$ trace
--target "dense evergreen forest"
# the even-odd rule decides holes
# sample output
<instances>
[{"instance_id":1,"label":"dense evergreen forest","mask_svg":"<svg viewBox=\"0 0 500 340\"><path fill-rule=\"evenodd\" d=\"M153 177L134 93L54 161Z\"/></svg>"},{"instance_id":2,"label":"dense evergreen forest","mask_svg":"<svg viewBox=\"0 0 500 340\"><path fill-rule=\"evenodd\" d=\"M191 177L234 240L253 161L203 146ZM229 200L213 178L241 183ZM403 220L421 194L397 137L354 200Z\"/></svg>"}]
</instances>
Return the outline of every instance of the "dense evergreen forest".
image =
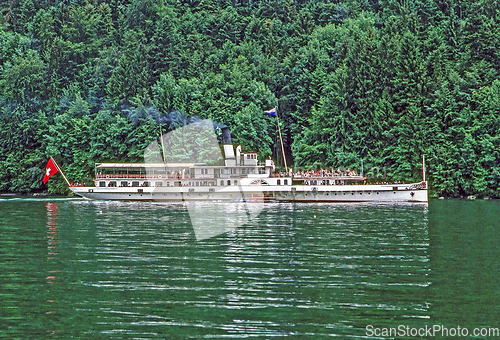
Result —
<instances>
[{"instance_id":1,"label":"dense evergreen forest","mask_svg":"<svg viewBox=\"0 0 500 340\"><path fill-rule=\"evenodd\" d=\"M45 187L41 181L48 157L53 156L73 181L87 181L92 178L94 163L108 161L143 161L144 148L159 136L159 126L168 131L200 118L208 118L231 127L234 141L266 158L270 155L279 162L280 158L275 120L262 112L276 106L281 120L287 160L297 168L342 166L360 169L362 159L365 174L373 180L421 180L421 157L425 155L432 194L456 197L471 195L500 197L500 7L497 0L333 0L39 0L0 0L1 17L0 38L0 192L66 191L62 176L55 176Z\"/></svg>"}]
</instances>

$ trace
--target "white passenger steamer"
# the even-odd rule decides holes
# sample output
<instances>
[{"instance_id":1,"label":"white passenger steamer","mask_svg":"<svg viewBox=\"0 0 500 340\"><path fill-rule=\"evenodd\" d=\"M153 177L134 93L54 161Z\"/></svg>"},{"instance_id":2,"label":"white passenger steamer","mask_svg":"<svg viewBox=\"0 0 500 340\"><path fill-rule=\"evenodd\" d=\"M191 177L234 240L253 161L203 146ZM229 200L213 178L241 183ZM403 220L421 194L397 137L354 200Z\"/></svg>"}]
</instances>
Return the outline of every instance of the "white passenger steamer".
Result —
<instances>
[{"instance_id":1,"label":"white passenger steamer","mask_svg":"<svg viewBox=\"0 0 500 340\"><path fill-rule=\"evenodd\" d=\"M139 200L162 201L252 201L258 202L271 201L300 202L428 202L428 186L426 181L408 184L362 184L367 179L362 176L351 176L339 175L302 177L290 173L283 176L274 173L274 164L272 160L266 160L264 164L258 164L257 153L241 153L239 147L234 150L228 128L224 128L223 133L224 165L212 166L202 163L105 163L95 164L95 187L69 186L74 193L88 199L101 200Z\"/></svg>"}]
</instances>

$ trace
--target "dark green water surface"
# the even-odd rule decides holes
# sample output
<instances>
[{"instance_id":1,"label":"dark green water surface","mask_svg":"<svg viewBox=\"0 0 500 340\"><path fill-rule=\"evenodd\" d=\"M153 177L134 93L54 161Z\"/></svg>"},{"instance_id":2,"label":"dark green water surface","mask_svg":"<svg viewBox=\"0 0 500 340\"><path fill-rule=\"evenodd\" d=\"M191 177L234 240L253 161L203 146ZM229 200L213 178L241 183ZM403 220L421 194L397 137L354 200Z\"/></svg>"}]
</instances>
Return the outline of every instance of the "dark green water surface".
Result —
<instances>
[{"instance_id":1,"label":"dark green water surface","mask_svg":"<svg viewBox=\"0 0 500 340\"><path fill-rule=\"evenodd\" d=\"M500 201L432 201L428 204L409 205L355 204L265 204L261 213L250 223L227 233L200 241L196 240L186 207L181 203L107 202L75 200L10 200L0 200L0 305L0 338L17 339L180 339L201 338L214 339L327 338L378 338L365 327L392 328L400 326L415 328L438 325L451 328L500 327Z\"/></svg>"}]
</instances>

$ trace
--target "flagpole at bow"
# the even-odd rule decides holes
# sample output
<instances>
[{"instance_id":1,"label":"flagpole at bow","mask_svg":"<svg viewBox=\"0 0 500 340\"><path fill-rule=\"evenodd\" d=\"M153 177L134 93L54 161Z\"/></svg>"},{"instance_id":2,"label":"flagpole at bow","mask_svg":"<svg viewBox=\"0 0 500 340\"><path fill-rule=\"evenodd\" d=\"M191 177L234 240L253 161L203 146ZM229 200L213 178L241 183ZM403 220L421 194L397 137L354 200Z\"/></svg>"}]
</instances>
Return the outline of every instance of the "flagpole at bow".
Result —
<instances>
[{"instance_id":1,"label":"flagpole at bow","mask_svg":"<svg viewBox=\"0 0 500 340\"><path fill-rule=\"evenodd\" d=\"M56 162L52 157L52 155L50 158L61 174L65 180L69 187L71 187L71 185L67 178L66 177L61 169Z\"/></svg>"}]
</instances>

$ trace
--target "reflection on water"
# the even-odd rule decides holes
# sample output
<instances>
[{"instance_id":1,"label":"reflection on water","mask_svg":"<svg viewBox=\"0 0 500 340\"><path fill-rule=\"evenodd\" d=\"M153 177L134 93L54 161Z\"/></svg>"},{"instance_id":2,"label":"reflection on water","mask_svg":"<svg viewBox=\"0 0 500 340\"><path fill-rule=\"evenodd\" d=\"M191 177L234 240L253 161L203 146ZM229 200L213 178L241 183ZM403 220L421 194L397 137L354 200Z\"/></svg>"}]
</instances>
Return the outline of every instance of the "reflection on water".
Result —
<instances>
[{"instance_id":1,"label":"reflection on water","mask_svg":"<svg viewBox=\"0 0 500 340\"><path fill-rule=\"evenodd\" d=\"M465 310L470 310L476 317L474 321L491 325L492 318L481 314L498 315L498 250L492 238L497 236L498 209L475 206L452 220L450 216L456 207L455 202L433 202L429 205L339 204L261 204L262 212L248 223L218 236L197 241L186 206L180 203L106 202L76 200L51 202L41 201L0 202L0 227L3 233L1 270L6 273L2 281L1 299L5 305L0 335L11 338L158 338L266 338L291 336L314 339L325 336L366 337L366 325L381 327L396 327L401 324L416 328L432 323L454 326L466 316ZM208 224L221 211L235 207L219 207L204 214ZM482 216L494 214L489 221L476 221L478 214L474 209L483 209ZM464 228L465 221L474 228Z\"/></svg>"},{"instance_id":2,"label":"reflection on water","mask_svg":"<svg viewBox=\"0 0 500 340\"><path fill-rule=\"evenodd\" d=\"M47 242L47 257L48 270L46 273L46 281L48 286L46 287L47 297L47 306L46 315L50 320L50 315L57 315L56 306L56 297L51 295L51 286L57 283L57 276L60 270L57 262L55 261L58 254L57 250L58 238L58 226L57 222L58 218L58 203L48 202L44 202L47 213L47 228L46 232ZM50 329L50 328L45 331L46 334L56 334L58 329Z\"/></svg>"},{"instance_id":3,"label":"reflection on water","mask_svg":"<svg viewBox=\"0 0 500 340\"><path fill-rule=\"evenodd\" d=\"M225 202L190 201L184 203L189 213L189 219L193 229L196 240L200 241L232 231L239 227L253 223L255 218L260 214L264 206L263 204L246 202L234 202L229 204Z\"/></svg>"}]
</instances>

